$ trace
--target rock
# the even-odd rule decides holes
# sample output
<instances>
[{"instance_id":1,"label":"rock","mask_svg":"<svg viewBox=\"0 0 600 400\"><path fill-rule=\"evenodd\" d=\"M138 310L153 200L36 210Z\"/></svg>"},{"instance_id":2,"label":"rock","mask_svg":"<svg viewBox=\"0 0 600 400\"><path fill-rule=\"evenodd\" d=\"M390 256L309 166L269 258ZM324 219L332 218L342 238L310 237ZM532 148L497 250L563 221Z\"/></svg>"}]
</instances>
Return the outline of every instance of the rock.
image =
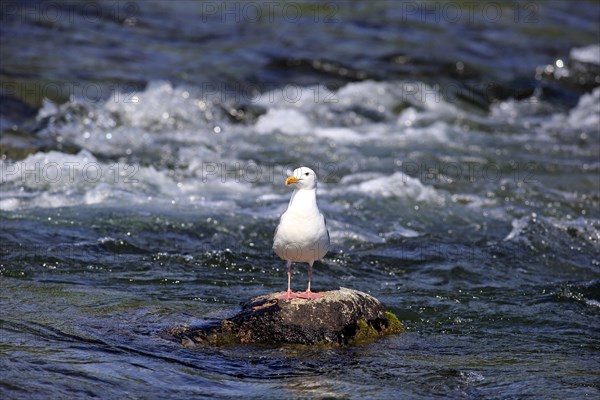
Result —
<instances>
[{"instance_id":1,"label":"rock","mask_svg":"<svg viewBox=\"0 0 600 400\"><path fill-rule=\"evenodd\" d=\"M75 154L82 149L78 146L68 143L63 143L51 138L39 138L35 134L19 128L10 128L1 132L0 141L0 157L13 161L23 160L29 155L40 151L45 152L56 150L70 154Z\"/></svg>"},{"instance_id":2,"label":"rock","mask_svg":"<svg viewBox=\"0 0 600 400\"><path fill-rule=\"evenodd\" d=\"M372 340L390 333L402 333L404 329L400 321L375 298L365 293L344 288L334 291L322 292L325 296L321 298L309 300L302 299L284 300L276 300L281 293L276 293L257 297L242 305L241 312L218 323L200 327L178 327L170 330L170 334L177 338L184 344L188 345L192 342L216 345L243 343L269 343L273 344L292 343L311 345L316 344L356 344Z\"/></svg>"}]
</instances>

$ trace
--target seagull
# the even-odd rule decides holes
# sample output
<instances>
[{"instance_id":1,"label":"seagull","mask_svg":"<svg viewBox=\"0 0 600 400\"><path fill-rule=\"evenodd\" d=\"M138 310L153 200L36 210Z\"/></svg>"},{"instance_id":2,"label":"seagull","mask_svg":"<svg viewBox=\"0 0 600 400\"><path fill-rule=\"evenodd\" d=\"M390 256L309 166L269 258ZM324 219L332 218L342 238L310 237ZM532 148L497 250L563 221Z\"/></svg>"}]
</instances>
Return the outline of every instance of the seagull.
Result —
<instances>
[{"instance_id":1,"label":"seagull","mask_svg":"<svg viewBox=\"0 0 600 400\"><path fill-rule=\"evenodd\" d=\"M279 257L287 262L288 291L277 298L290 300L295 298L312 299L323 297L323 295L311 292L310 280L314 261L319 260L324 257L330 247L330 240L325 219L318 208L316 198L317 176L311 168L301 167L294 170L292 175L284 181L287 186L293 185L294 189L286 211L282 214L274 236L273 250ZM308 286L305 292L298 295L291 291L291 262L303 262L308 263Z\"/></svg>"}]
</instances>

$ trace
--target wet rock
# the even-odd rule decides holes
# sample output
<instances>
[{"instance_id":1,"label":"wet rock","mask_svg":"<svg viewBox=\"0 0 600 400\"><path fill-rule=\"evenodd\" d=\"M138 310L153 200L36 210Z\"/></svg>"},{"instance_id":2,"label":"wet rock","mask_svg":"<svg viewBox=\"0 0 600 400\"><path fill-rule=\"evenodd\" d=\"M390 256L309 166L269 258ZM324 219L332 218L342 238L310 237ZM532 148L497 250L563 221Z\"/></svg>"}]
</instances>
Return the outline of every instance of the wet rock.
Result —
<instances>
[{"instance_id":1,"label":"wet rock","mask_svg":"<svg viewBox=\"0 0 600 400\"><path fill-rule=\"evenodd\" d=\"M46 152L56 150L70 154L75 154L82 149L78 146L68 143L62 143L52 138L37 137L35 134L19 128L10 128L2 132L0 139L0 157L14 161L25 159L29 155L38 152Z\"/></svg>"},{"instance_id":2,"label":"wet rock","mask_svg":"<svg viewBox=\"0 0 600 400\"><path fill-rule=\"evenodd\" d=\"M201 327L176 327L169 333L179 339L182 344L199 343L214 345L221 345L241 343L269 343L273 344L292 343L309 345L316 344L357 344L370 341L388 334L404 332L404 328L400 321L375 298L365 293L344 288L334 291L322 292L325 296L318 299L307 300L303 299L276 300L281 293L275 293L254 298L243 304L241 312L228 319Z\"/></svg>"},{"instance_id":3,"label":"wet rock","mask_svg":"<svg viewBox=\"0 0 600 400\"><path fill-rule=\"evenodd\" d=\"M268 111L264 107L247 102L239 102L220 106L226 117L228 117L229 121L233 123L244 123L246 124L255 123L258 118L266 113ZM254 93L244 93L239 96L244 96L248 97L257 95Z\"/></svg>"},{"instance_id":4,"label":"wet rock","mask_svg":"<svg viewBox=\"0 0 600 400\"><path fill-rule=\"evenodd\" d=\"M372 73L362 69L354 67L348 64L336 61L318 58L274 57L268 63L260 74L266 82L273 82L274 75L280 81L302 86L311 86L326 83L327 88L334 89L340 88L349 82L363 81L369 79L382 80L386 75L376 76Z\"/></svg>"}]
</instances>

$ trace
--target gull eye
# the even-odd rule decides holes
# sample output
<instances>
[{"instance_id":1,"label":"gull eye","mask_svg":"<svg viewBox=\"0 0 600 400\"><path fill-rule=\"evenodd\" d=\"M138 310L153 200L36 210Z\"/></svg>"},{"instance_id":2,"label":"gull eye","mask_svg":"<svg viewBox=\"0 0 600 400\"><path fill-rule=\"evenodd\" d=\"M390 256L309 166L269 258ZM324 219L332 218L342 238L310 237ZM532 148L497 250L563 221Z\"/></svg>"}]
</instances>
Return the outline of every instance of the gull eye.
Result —
<instances>
[{"instance_id":1,"label":"gull eye","mask_svg":"<svg viewBox=\"0 0 600 400\"><path fill-rule=\"evenodd\" d=\"M309 176L309 172L306 172L305 175L308 176Z\"/></svg>"}]
</instances>

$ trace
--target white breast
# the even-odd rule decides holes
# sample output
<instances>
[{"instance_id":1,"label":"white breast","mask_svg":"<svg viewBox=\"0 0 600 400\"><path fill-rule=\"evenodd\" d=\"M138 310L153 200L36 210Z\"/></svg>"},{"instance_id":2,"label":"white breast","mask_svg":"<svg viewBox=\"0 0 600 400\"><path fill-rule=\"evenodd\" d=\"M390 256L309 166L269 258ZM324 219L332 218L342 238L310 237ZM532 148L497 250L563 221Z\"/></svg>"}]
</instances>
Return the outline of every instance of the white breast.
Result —
<instances>
[{"instance_id":1,"label":"white breast","mask_svg":"<svg viewBox=\"0 0 600 400\"><path fill-rule=\"evenodd\" d=\"M281 217L280 222L275 234L273 249L278 256L285 260L295 262L304 262L311 263L324 257L328 250L329 246L329 237L323 216L317 208L314 190L301 190L294 193L287 210Z\"/></svg>"}]
</instances>

